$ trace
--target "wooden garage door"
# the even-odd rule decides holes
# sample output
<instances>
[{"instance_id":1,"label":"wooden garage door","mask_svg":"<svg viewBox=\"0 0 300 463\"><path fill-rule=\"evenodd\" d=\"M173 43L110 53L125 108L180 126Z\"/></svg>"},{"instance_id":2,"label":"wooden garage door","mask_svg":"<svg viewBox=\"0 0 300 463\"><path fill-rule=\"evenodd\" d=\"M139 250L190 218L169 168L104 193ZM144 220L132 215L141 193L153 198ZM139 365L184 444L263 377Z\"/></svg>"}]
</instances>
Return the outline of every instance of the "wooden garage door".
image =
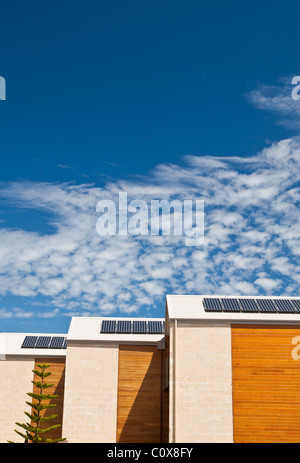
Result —
<instances>
[{"instance_id":1,"label":"wooden garage door","mask_svg":"<svg viewBox=\"0 0 300 463\"><path fill-rule=\"evenodd\" d=\"M119 352L118 404L117 431L117 443L160 443L161 439L161 351L155 346L140 346L120 345Z\"/></svg>"},{"instance_id":2,"label":"wooden garage door","mask_svg":"<svg viewBox=\"0 0 300 463\"><path fill-rule=\"evenodd\" d=\"M300 328L289 326L276 326L258 325L244 326L232 325L232 352L233 388L234 441L238 443L300 442L300 361L297 354L297 346L300 342Z\"/></svg>"}]
</instances>

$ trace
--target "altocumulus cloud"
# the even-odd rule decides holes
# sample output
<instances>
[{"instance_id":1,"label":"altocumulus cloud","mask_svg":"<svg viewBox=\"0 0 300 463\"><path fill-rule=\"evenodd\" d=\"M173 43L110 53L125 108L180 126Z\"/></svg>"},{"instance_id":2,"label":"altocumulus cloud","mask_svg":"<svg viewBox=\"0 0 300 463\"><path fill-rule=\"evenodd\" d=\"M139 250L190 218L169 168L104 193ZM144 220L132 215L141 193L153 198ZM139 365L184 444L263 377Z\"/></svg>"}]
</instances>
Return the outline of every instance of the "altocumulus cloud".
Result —
<instances>
[{"instance_id":1,"label":"altocumulus cloud","mask_svg":"<svg viewBox=\"0 0 300 463\"><path fill-rule=\"evenodd\" d=\"M300 142L291 138L275 143L256 155L249 157L208 157L186 156L181 165L169 164L157 165L149 175L134 181L116 180L101 188L86 184L81 185L19 182L1 185L0 199L20 208L47 211L54 232L49 234L5 227L5 222L0 225L0 294L28 298L28 309L15 309L14 313L3 309L0 313L0 317L37 315L33 308L42 297L48 307L43 316L88 315L137 312L148 306L150 315L155 316L155 310L164 306L165 293L188 294L297 295L300 281L299 262ZM96 232L96 204L102 199L116 199L120 191L128 192L128 199L142 199L149 203L153 199L203 199L205 203L205 242L199 247L186 247L182 236L99 236Z\"/></svg>"},{"instance_id":2,"label":"altocumulus cloud","mask_svg":"<svg viewBox=\"0 0 300 463\"><path fill-rule=\"evenodd\" d=\"M300 105L299 100L294 100L292 97L292 92L295 87L292 83L294 75L287 78L281 78L277 85L262 85L258 88L250 92L247 96L251 104L252 104L259 109L266 110L275 114L278 118L278 124L284 126L289 129L294 129L298 131L300 127Z\"/></svg>"}]
</instances>

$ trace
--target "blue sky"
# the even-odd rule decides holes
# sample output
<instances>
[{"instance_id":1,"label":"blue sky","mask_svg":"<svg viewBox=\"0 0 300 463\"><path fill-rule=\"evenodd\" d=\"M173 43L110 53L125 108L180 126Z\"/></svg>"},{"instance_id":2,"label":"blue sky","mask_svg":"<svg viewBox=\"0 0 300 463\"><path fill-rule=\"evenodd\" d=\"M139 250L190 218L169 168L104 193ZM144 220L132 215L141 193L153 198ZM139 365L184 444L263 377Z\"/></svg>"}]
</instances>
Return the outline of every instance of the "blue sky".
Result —
<instances>
[{"instance_id":1,"label":"blue sky","mask_svg":"<svg viewBox=\"0 0 300 463\"><path fill-rule=\"evenodd\" d=\"M291 77L300 74L299 1L260 2L246 1L185 2L173 1L53 2L50 6L34 1L7 2L1 7L0 54L0 74L7 82L7 101L0 102L0 331L23 331L66 332L72 315L138 315L163 316L165 293L204 294L270 294L299 296L299 241L300 103L291 99ZM118 191L127 191L131 197L148 201L155 198L204 198L206 211L205 243L197 248L187 248L180 239L119 237L101 238L96 233L96 203L104 197L114 198Z\"/></svg>"}]
</instances>

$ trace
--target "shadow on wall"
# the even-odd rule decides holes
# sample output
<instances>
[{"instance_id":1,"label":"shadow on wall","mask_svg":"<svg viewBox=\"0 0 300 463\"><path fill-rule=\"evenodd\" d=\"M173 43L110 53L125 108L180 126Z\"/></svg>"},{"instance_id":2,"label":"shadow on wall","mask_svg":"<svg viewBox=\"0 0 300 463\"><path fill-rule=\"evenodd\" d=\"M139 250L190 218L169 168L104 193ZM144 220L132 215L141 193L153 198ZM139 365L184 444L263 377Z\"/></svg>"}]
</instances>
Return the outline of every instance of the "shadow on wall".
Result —
<instances>
[{"instance_id":1,"label":"shadow on wall","mask_svg":"<svg viewBox=\"0 0 300 463\"><path fill-rule=\"evenodd\" d=\"M119 357L118 411L117 438L117 443L160 443L162 439L162 396L161 392L162 372L162 350L158 350L156 346L120 346Z\"/></svg>"},{"instance_id":2,"label":"shadow on wall","mask_svg":"<svg viewBox=\"0 0 300 463\"><path fill-rule=\"evenodd\" d=\"M54 404L58 406L47 409L43 412L43 416L58 415L55 419L48 420L42 423L43 428L49 427L53 425L60 424L62 425L63 415L64 390L65 380L65 359L50 359L47 358L43 359L36 359L35 364L35 370L37 364L46 363L50 365L48 371L53 374L49 376L44 380L49 384L53 384L53 386L45 390L45 393L53 394L58 396L58 398L49 400L43 403ZM45 437L53 439L62 438L62 427L45 433ZM41 392L34 385L33 390L34 394ZM40 380L35 374L34 380Z\"/></svg>"}]
</instances>

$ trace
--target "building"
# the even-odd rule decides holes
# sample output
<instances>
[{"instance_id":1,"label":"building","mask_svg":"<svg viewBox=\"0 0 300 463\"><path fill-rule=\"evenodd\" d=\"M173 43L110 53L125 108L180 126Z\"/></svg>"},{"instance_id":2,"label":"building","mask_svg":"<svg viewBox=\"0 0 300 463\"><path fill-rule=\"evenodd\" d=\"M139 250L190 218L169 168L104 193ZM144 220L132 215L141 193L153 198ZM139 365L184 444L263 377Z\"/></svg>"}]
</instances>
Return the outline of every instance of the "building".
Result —
<instances>
[{"instance_id":1,"label":"building","mask_svg":"<svg viewBox=\"0 0 300 463\"><path fill-rule=\"evenodd\" d=\"M199 296L170 296L166 298L165 319L117 318L73 318L67 334L1 333L0 339L0 442L19 439L14 430L16 421L24 422L26 393L32 391L33 368L44 360L51 365L53 389L58 395L56 413L63 429L56 430L53 437L63 436L70 442L142 443L267 442L300 442L300 298L271 298Z\"/></svg>"}]
</instances>

